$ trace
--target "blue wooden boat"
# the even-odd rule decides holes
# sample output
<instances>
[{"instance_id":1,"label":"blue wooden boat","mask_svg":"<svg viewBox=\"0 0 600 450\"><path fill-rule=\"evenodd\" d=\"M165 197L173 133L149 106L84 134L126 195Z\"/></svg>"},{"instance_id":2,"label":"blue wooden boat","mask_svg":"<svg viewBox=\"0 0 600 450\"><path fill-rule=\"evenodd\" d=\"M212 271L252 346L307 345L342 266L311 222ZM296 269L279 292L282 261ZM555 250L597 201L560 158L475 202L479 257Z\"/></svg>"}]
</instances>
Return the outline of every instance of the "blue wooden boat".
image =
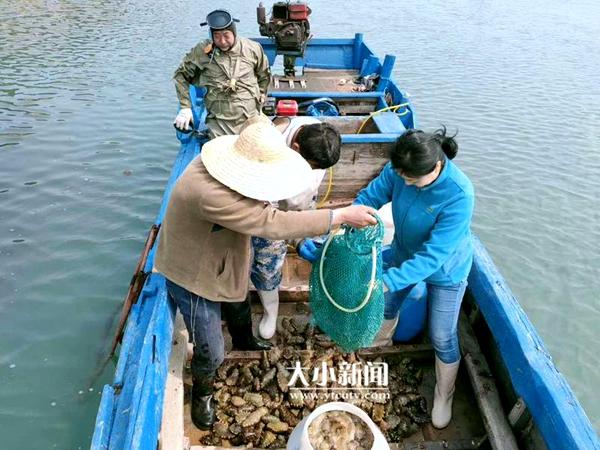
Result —
<instances>
[{"instance_id":1,"label":"blue wooden boat","mask_svg":"<svg viewBox=\"0 0 600 450\"><path fill-rule=\"evenodd\" d=\"M460 323L460 332L463 363L459 377L453 423L445 430L435 430L428 423L404 441L392 443L392 448L455 449L461 448L600 449L598 437L567 381L558 371L538 334L504 280L481 242L476 239L476 252ZM132 282L144 287L135 296L122 340L113 383L104 386L91 446L93 450L108 449L204 448L192 436L184 409L184 368L187 343L165 290L164 277L152 271L155 247L154 236L163 219L172 187L189 162L198 155L206 139L202 133L204 110L202 88L190 87L197 132L187 135L176 133L181 145L169 179L151 238L147 243L147 256L140 265ZM342 114L337 117L323 117L341 130L343 142L342 158L335 170L334 185L325 206L347 204L355 193L377 174L385 162L385 150L404 130L418 126L416 114L407 96L391 78L395 57L388 55L380 62L358 34L352 39L311 39L298 65L303 66L307 86L281 78L277 86L271 86L270 95L276 99L292 99L302 102L324 97L332 99ZM298 305L306 301L306 266L290 254L282 294L282 313L299 310ZM426 357L433 366L433 354L428 344L419 341L383 349L366 350L378 356L394 353ZM276 49L272 39L256 39L263 45L272 65L275 61ZM359 77L375 80L371 87L354 83ZM229 352L228 359L260 357ZM327 180L321 188L327 190Z\"/></svg>"}]
</instances>

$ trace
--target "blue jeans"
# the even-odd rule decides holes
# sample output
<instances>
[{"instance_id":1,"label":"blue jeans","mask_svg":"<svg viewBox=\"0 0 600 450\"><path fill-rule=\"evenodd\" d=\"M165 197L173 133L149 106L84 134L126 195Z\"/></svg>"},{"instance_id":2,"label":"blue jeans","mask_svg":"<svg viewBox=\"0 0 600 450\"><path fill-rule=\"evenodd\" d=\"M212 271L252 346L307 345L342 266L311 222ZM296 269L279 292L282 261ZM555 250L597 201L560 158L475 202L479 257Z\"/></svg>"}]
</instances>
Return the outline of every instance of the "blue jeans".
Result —
<instances>
[{"instance_id":1,"label":"blue jeans","mask_svg":"<svg viewBox=\"0 0 600 450\"><path fill-rule=\"evenodd\" d=\"M439 286L427 283L428 321L428 329L430 338L436 354L441 361L448 364L456 362L460 359L460 354L457 330L458 318L463 296L467 286L467 280L451 286ZM415 285L411 285L401 290L391 293L386 293L385 308L384 316L386 320L393 319L398 316L402 302Z\"/></svg>"},{"instance_id":2,"label":"blue jeans","mask_svg":"<svg viewBox=\"0 0 600 450\"><path fill-rule=\"evenodd\" d=\"M224 360L224 341L221 323L221 303L211 301L190 292L184 288L166 279L166 285L169 296L177 306L182 315L194 349L191 368L194 379L213 377L215 372Z\"/></svg>"}]
</instances>

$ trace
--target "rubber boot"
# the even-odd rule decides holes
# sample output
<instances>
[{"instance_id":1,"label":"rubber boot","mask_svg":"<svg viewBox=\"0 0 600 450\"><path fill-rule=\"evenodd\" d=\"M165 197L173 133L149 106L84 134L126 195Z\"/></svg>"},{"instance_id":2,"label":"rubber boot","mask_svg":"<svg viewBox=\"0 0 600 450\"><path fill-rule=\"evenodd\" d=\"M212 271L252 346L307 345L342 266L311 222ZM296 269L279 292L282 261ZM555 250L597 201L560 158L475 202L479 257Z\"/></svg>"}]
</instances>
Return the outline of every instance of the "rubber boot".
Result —
<instances>
[{"instance_id":1,"label":"rubber boot","mask_svg":"<svg viewBox=\"0 0 600 450\"><path fill-rule=\"evenodd\" d=\"M396 329L398 322L399 318L397 317L394 319L385 319L375 339L371 345L371 347L389 346L393 345L392 338Z\"/></svg>"},{"instance_id":2,"label":"rubber boot","mask_svg":"<svg viewBox=\"0 0 600 450\"><path fill-rule=\"evenodd\" d=\"M198 429L205 430L209 430L215 421L215 409L213 397L213 387L214 377L209 377L199 378L193 377L191 412L191 418L193 423Z\"/></svg>"},{"instance_id":3,"label":"rubber boot","mask_svg":"<svg viewBox=\"0 0 600 450\"><path fill-rule=\"evenodd\" d=\"M225 302L221 304L222 312L225 318L229 332L232 338L233 348L239 350L271 350L272 344L255 337L252 331L252 326L250 304L248 299L242 302Z\"/></svg>"},{"instance_id":4,"label":"rubber boot","mask_svg":"<svg viewBox=\"0 0 600 450\"><path fill-rule=\"evenodd\" d=\"M271 339L275 333L277 321L279 301L279 295L278 288L274 290L268 291L259 290L257 291L262 303L264 312L261 320L259 324L259 335L264 339Z\"/></svg>"},{"instance_id":5,"label":"rubber boot","mask_svg":"<svg viewBox=\"0 0 600 450\"><path fill-rule=\"evenodd\" d=\"M444 363L436 356L435 359L436 383L434 391L434 396L432 414L432 425L436 428L441 429L446 427L450 422L452 415L452 404L455 387L455 383L460 361L448 364Z\"/></svg>"}]
</instances>

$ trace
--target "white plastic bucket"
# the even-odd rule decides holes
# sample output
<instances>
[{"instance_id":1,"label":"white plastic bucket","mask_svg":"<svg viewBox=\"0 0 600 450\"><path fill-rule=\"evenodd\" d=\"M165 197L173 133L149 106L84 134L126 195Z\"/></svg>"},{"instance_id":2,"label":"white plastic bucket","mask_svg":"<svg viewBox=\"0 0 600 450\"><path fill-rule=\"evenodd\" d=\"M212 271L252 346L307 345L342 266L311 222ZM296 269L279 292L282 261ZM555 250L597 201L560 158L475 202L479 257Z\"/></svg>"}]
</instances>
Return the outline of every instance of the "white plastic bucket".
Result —
<instances>
[{"instance_id":1,"label":"white plastic bucket","mask_svg":"<svg viewBox=\"0 0 600 450\"><path fill-rule=\"evenodd\" d=\"M309 440L308 430L309 426L316 417L323 413L331 411L344 411L356 415L365 422L373 434L374 438L372 450L388 450L390 448L381 431L371 419L365 411L354 405L344 402L331 402L322 405L317 408L297 425L291 434L286 447L287 450L314 450Z\"/></svg>"}]
</instances>

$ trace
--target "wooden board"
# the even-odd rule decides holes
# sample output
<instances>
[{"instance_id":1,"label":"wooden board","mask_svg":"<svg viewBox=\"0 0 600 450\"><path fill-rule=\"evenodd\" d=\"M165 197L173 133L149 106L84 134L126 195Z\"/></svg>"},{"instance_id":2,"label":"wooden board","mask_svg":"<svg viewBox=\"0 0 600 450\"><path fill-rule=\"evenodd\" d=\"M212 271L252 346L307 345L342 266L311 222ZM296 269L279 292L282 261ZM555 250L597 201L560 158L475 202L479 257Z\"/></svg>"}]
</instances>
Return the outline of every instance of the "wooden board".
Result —
<instances>
[{"instance_id":1,"label":"wooden board","mask_svg":"<svg viewBox=\"0 0 600 450\"><path fill-rule=\"evenodd\" d=\"M459 322L459 332L464 363L475 392L475 397L482 413L482 417L486 428L489 441L494 450L517 450L518 446L501 404L497 389L489 367L484 356L481 352L479 345L471 327L465 315L461 314Z\"/></svg>"},{"instance_id":2,"label":"wooden board","mask_svg":"<svg viewBox=\"0 0 600 450\"><path fill-rule=\"evenodd\" d=\"M360 76L358 70L327 70L319 69L317 70L305 69L303 77L295 77L298 80L303 79L306 84L306 88L302 88L297 80L295 83L294 84L293 90L308 92L347 92L351 93L358 86L352 82ZM286 92L291 90L289 83L279 76L279 88L275 88L275 83L272 81L269 87L270 92L275 92L282 91Z\"/></svg>"},{"instance_id":3,"label":"wooden board","mask_svg":"<svg viewBox=\"0 0 600 450\"><path fill-rule=\"evenodd\" d=\"M319 121L330 124L341 134L356 134L360 128L362 133L375 133L378 131L372 119L369 119L370 115L363 115L359 116L340 116L326 117L328 116L319 117ZM364 126L362 124L367 121Z\"/></svg>"},{"instance_id":4,"label":"wooden board","mask_svg":"<svg viewBox=\"0 0 600 450\"><path fill-rule=\"evenodd\" d=\"M359 191L378 175L384 166L389 160L389 155L393 145L392 143L370 143L366 144L343 144L339 161L333 168L333 188L327 200L350 199L354 199ZM319 193L318 197L319 201L322 199L327 191L329 180L329 174L327 174L319 188Z\"/></svg>"},{"instance_id":5,"label":"wooden board","mask_svg":"<svg viewBox=\"0 0 600 450\"><path fill-rule=\"evenodd\" d=\"M182 450L186 444L187 438L184 437L184 421L183 417L184 401L184 392L183 369L187 354L188 334L181 314L177 311L176 315L171 352L169 360L169 367L166 381L164 402L163 403L163 410L158 447L159 450Z\"/></svg>"},{"instance_id":6,"label":"wooden board","mask_svg":"<svg viewBox=\"0 0 600 450\"><path fill-rule=\"evenodd\" d=\"M480 438L478 439L466 439L431 441L424 441L424 440L412 442L396 443L389 444L390 450L460 450L479 449L484 440ZM192 446L190 450L221 450L244 449L247 447L227 447L205 446ZM271 450L287 450L283 448L270 449ZM265 450L267 449L257 448L255 446L254 450Z\"/></svg>"}]
</instances>

